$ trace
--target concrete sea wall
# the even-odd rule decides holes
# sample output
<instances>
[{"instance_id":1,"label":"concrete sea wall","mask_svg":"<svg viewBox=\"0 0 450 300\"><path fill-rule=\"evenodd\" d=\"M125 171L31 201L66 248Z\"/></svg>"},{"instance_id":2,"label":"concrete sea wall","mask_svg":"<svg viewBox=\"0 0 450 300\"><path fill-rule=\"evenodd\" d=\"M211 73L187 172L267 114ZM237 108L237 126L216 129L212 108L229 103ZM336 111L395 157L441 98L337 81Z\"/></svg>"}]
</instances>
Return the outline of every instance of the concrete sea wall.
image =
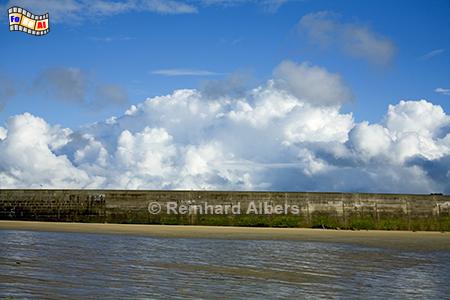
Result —
<instances>
[{"instance_id":1,"label":"concrete sea wall","mask_svg":"<svg viewBox=\"0 0 450 300\"><path fill-rule=\"evenodd\" d=\"M359 193L256 192L196 191L141 191L107 190L0 190L0 220L27 220L81 222L159 224L182 224L205 225L297 227L337 228L346 229L424 230L450 231L450 196L440 195L367 194ZM258 207L269 206L298 207L297 211L285 211L271 214L264 211L246 213L251 205ZM167 210L168 204L187 207L190 213L174 213ZM227 213L204 209L203 213L198 213L205 204L211 206L230 207ZM149 213L149 203L161 207L161 211L155 214ZM233 214L231 208L238 206L240 210L240 214Z\"/></svg>"}]
</instances>

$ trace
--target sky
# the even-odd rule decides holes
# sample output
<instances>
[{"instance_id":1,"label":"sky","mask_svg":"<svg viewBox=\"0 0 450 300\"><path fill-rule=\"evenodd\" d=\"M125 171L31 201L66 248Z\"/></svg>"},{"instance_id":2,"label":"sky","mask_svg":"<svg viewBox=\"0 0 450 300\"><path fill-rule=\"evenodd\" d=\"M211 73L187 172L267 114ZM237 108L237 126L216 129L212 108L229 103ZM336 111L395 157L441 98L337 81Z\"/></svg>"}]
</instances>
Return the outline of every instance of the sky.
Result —
<instances>
[{"instance_id":1,"label":"sky","mask_svg":"<svg viewBox=\"0 0 450 300\"><path fill-rule=\"evenodd\" d=\"M119 0L115 1L56 0L44 1L17 1L0 1L1 18L0 109L0 187L47 188L205 189L242 190L333 191L407 193L450 193L450 1L399 1L179 0ZM9 31L7 9L15 4L37 14L50 13L50 34L40 37Z\"/></svg>"}]
</instances>

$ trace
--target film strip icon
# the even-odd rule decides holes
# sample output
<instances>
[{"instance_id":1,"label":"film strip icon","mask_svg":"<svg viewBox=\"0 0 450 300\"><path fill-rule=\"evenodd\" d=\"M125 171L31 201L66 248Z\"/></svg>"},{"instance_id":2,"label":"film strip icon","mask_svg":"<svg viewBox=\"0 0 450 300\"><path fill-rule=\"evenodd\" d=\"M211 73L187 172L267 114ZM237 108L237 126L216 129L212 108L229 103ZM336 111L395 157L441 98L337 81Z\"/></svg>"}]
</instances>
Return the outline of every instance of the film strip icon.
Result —
<instances>
[{"instance_id":1,"label":"film strip icon","mask_svg":"<svg viewBox=\"0 0 450 300\"><path fill-rule=\"evenodd\" d=\"M50 32L49 25L49 15L48 13L41 15L35 15L28 11L20 7L15 6L8 9L9 21L9 27L10 31L22 31L29 34L39 36L48 34Z\"/></svg>"}]
</instances>

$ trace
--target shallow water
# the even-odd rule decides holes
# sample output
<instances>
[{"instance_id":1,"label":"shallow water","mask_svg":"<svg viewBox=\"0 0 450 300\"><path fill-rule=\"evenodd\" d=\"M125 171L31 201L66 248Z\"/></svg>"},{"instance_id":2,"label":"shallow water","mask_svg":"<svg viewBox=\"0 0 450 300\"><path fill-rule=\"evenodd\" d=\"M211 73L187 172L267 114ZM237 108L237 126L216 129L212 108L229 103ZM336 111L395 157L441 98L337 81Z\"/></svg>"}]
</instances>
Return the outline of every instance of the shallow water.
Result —
<instances>
[{"instance_id":1,"label":"shallow water","mask_svg":"<svg viewBox=\"0 0 450 300\"><path fill-rule=\"evenodd\" d=\"M0 230L0 298L23 299L27 298L66 299L207 299L215 298L250 299L347 298L450 298L450 251L420 252L358 246L347 244L291 241L274 241L154 238L125 235L75 233L58 233Z\"/></svg>"}]
</instances>

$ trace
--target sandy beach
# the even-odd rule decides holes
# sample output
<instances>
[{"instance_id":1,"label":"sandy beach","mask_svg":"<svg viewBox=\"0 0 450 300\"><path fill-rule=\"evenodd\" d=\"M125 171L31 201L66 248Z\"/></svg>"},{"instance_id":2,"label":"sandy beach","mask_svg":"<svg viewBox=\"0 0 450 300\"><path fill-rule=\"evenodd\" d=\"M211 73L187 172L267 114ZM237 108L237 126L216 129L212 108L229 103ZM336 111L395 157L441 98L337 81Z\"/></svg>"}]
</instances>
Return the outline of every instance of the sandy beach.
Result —
<instances>
[{"instance_id":1,"label":"sandy beach","mask_svg":"<svg viewBox=\"0 0 450 300\"><path fill-rule=\"evenodd\" d=\"M386 231L366 231L332 230L297 228L274 228L199 226L153 225L119 224L77 223L47 222L20 221L0 221L0 230L15 230L59 232L97 233L108 234L122 234L169 238L196 238L219 239L270 240L293 240L309 242L319 242L348 243L374 247L419 250L450 250L450 233L432 232Z\"/></svg>"}]
</instances>

